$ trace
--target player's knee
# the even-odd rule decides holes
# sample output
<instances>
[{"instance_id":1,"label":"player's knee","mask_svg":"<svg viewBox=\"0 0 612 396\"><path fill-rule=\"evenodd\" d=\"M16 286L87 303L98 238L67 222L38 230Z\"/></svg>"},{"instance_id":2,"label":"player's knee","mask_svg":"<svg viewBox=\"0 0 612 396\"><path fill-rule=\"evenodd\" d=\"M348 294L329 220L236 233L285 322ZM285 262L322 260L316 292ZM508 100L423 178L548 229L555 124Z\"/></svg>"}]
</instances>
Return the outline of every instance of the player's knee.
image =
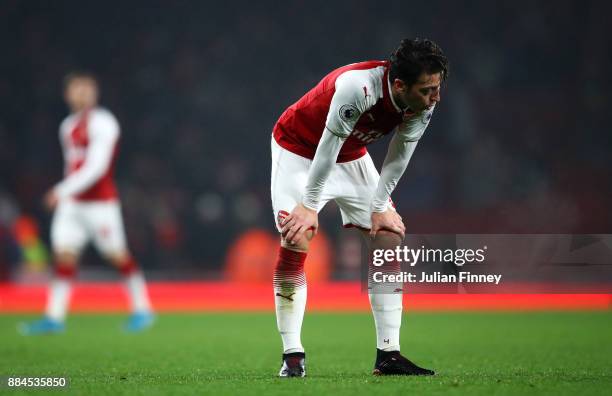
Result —
<instances>
[{"instance_id":1,"label":"player's knee","mask_svg":"<svg viewBox=\"0 0 612 396\"><path fill-rule=\"evenodd\" d=\"M402 242L402 236L398 233L392 231L386 230L381 230L376 233L375 242L378 245L393 247L400 245Z\"/></svg>"},{"instance_id":2,"label":"player's knee","mask_svg":"<svg viewBox=\"0 0 612 396\"><path fill-rule=\"evenodd\" d=\"M285 238L281 238L281 245L286 248L292 250L303 252L307 252L309 248L310 241L314 238L314 233L311 229L305 232L303 237L299 239L294 243L291 243L285 240Z\"/></svg>"},{"instance_id":3,"label":"player's knee","mask_svg":"<svg viewBox=\"0 0 612 396\"><path fill-rule=\"evenodd\" d=\"M67 267L76 267L78 260L78 253L72 251L66 250L59 250L54 253L54 258L56 266Z\"/></svg>"},{"instance_id":4,"label":"player's knee","mask_svg":"<svg viewBox=\"0 0 612 396\"><path fill-rule=\"evenodd\" d=\"M134 257L128 252L126 251L119 254L106 255L107 260L124 276L129 276L139 271L139 266Z\"/></svg>"},{"instance_id":5,"label":"player's knee","mask_svg":"<svg viewBox=\"0 0 612 396\"><path fill-rule=\"evenodd\" d=\"M131 256L128 252L124 251L119 251L121 252L113 252L107 253L106 252L105 257L109 263L110 262L114 267L120 268L124 266L131 261Z\"/></svg>"},{"instance_id":6,"label":"player's knee","mask_svg":"<svg viewBox=\"0 0 612 396\"><path fill-rule=\"evenodd\" d=\"M281 246L290 250L301 252L307 252L309 248L309 240L308 240L304 237L293 243L291 243L287 241L283 238L281 240Z\"/></svg>"}]
</instances>

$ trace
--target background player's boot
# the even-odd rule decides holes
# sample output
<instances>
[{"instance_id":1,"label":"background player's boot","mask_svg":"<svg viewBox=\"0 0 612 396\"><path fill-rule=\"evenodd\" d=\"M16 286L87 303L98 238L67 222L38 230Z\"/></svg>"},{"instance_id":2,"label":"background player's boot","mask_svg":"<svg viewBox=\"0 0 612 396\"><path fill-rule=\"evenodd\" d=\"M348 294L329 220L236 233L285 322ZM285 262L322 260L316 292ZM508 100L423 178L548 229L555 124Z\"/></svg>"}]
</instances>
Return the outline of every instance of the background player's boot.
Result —
<instances>
[{"instance_id":1,"label":"background player's boot","mask_svg":"<svg viewBox=\"0 0 612 396\"><path fill-rule=\"evenodd\" d=\"M282 366L279 373L280 377L306 377L305 364L305 353L301 352L296 352L292 353L283 354L282 360L283 360Z\"/></svg>"},{"instance_id":2,"label":"background player's boot","mask_svg":"<svg viewBox=\"0 0 612 396\"><path fill-rule=\"evenodd\" d=\"M152 326L155 319L153 314L149 312L134 312L128 319L124 326L124 329L129 332L139 332L144 330Z\"/></svg>"},{"instance_id":3,"label":"background player's boot","mask_svg":"<svg viewBox=\"0 0 612 396\"><path fill-rule=\"evenodd\" d=\"M419 367L403 356L401 355L399 351L391 351L387 352L377 349L377 356L375 366L373 371L373 375L433 375L436 373L431 370Z\"/></svg>"},{"instance_id":4,"label":"background player's boot","mask_svg":"<svg viewBox=\"0 0 612 396\"><path fill-rule=\"evenodd\" d=\"M57 321L51 319L47 317L28 323L20 323L18 326L18 331L23 335L32 335L53 334L60 333L64 331L65 327L64 323Z\"/></svg>"}]
</instances>

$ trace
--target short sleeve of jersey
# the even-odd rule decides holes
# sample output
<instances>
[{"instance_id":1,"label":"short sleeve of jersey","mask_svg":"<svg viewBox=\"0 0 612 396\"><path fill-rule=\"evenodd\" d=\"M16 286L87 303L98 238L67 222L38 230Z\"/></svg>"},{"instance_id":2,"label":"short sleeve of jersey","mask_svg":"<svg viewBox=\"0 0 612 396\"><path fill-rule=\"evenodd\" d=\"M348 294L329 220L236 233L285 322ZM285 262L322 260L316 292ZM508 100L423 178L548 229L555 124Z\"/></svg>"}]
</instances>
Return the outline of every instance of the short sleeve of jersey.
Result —
<instances>
[{"instance_id":1,"label":"short sleeve of jersey","mask_svg":"<svg viewBox=\"0 0 612 396\"><path fill-rule=\"evenodd\" d=\"M398 127L397 133L404 142L415 142L419 140L423 135L432 117L435 106L430 109L422 112L402 122Z\"/></svg>"},{"instance_id":2,"label":"short sleeve of jersey","mask_svg":"<svg viewBox=\"0 0 612 396\"><path fill-rule=\"evenodd\" d=\"M89 131L90 137L94 139L98 138L107 141L115 141L119 136L120 131L119 129L119 125L115 117L109 112L105 110L97 110L92 115L89 125Z\"/></svg>"},{"instance_id":3,"label":"short sleeve of jersey","mask_svg":"<svg viewBox=\"0 0 612 396\"><path fill-rule=\"evenodd\" d=\"M361 115L368 110L374 105L372 95L365 95L364 87L367 87L372 92L368 79L364 77L363 72L355 70L346 72L337 78L335 84L335 92L332 98L325 126L331 133L342 138L347 138L352 132Z\"/></svg>"}]
</instances>

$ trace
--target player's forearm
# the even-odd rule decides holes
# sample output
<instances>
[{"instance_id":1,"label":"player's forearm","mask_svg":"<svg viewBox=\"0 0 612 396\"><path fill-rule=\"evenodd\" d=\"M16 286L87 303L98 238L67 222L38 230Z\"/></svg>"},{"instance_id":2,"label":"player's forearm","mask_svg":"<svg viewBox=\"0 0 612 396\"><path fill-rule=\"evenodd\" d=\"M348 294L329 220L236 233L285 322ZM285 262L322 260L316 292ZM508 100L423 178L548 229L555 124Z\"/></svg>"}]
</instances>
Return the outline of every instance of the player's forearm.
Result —
<instances>
[{"instance_id":1,"label":"player's forearm","mask_svg":"<svg viewBox=\"0 0 612 396\"><path fill-rule=\"evenodd\" d=\"M110 165L112 157L112 145L108 145L109 147L99 148L101 147L92 147L92 150L88 151L87 158L85 162L81 168L56 185L54 189L59 198L65 198L77 195L85 191L96 183L107 171Z\"/></svg>"},{"instance_id":2,"label":"player's forearm","mask_svg":"<svg viewBox=\"0 0 612 396\"><path fill-rule=\"evenodd\" d=\"M310 167L307 183L302 202L305 207L313 210L317 210L319 205L321 195L326 182L333 167L336 162L338 155L343 144L346 139L332 134L329 130L325 129L319 143L312 163Z\"/></svg>"},{"instance_id":3,"label":"player's forearm","mask_svg":"<svg viewBox=\"0 0 612 396\"><path fill-rule=\"evenodd\" d=\"M411 142L403 141L399 135L395 135L391 142L386 156L377 188L371 204L371 208L372 212L383 212L387 210L389 199L399 180L403 174L409 162L418 142Z\"/></svg>"},{"instance_id":4,"label":"player's forearm","mask_svg":"<svg viewBox=\"0 0 612 396\"><path fill-rule=\"evenodd\" d=\"M55 191L59 198L64 198L80 194L96 183L101 178L104 173L105 169L88 168L84 166L81 170L71 175L56 186Z\"/></svg>"}]
</instances>

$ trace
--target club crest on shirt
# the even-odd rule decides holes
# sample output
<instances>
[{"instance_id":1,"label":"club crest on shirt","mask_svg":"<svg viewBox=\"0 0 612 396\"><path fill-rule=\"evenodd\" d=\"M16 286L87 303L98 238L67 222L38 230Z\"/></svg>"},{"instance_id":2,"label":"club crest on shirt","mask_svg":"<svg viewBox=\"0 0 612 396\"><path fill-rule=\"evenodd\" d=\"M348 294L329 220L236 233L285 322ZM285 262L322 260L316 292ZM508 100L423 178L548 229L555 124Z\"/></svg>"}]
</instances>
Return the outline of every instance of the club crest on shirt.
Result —
<instances>
[{"instance_id":1,"label":"club crest on shirt","mask_svg":"<svg viewBox=\"0 0 612 396\"><path fill-rule=\"evenodd\" d=\"M351 104L346 104L342 106L341 106L339 110L339 115L342 120L346 122L357 120L360 115L360 111L359 110L355 105Z\"/></svg>"}]
</instances>

